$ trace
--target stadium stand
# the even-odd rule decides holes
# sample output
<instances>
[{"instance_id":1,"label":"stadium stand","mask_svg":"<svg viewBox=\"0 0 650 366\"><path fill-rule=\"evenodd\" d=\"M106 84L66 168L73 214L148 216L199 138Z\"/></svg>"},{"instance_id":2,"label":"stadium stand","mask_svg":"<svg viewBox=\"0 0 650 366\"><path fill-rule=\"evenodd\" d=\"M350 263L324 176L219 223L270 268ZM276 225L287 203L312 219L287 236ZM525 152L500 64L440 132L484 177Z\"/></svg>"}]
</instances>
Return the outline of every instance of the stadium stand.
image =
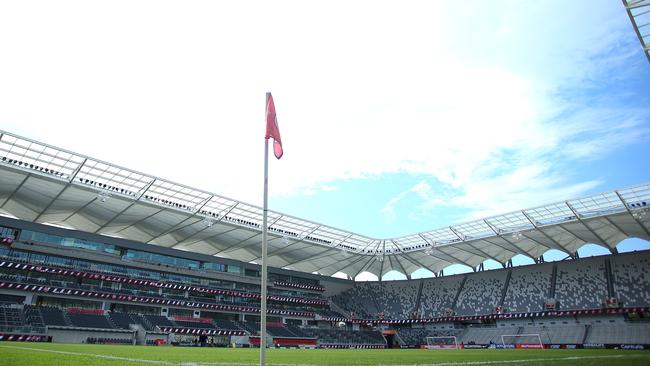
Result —
<instances>
[{"instance_id":1,"label":"stadium stand","mask_svg":"<svg viewBox=\"0 0 650 366\"><path fill-rule=\"evenodd\" d=\"M305 332L304 332L303 328L301 328L297 326L288 325L286 328L294 335L294 337L304 338L308 338L310 336Z\"/></svg>"},{"instance_id":2,"label":"stadium stand","mask_svg":"<svg viewBox=\"0 0 650 366\"><path fill-rule=\"evenodd\" d=\"M297 336L286 327L282 326L274 326L270 325L266 327L269 334L275 337L284 337L293 338Z\"/></svg>"},{"instance_id":3,"label":"stadium stand","mask_svg":"<svg viewBox=\"0 0 650 366\"><path fill-rule=\"evenodd\" d=\"M226 320L216 319L214 321L215 326L217 329L228 330L246 330L246 328L242 327L242 323L230 320Z\"/></svg>"},{"instance_id":4,"label":"stadium stand","mask_svg":"<svg viewBox=\"0 0 650 366\"><path fill-rule=\"evenodd\" d=\"M113 312L108 314L111 322L116 328L128 330L131 324L138 324L142 325L140 320L139 322L130 315L132 314L124 313Z\"/></svg>"},{"instance_id":5,"label":"stadium stand","mask_svg":"<svg viewBox=\"0 0 650 366\"><path fill-rule=\"evenodd\" d=\"M384 314L384 318L395 319L402 318L406 314L412 313L415 309L416 302L418 293L419 281L388 281L379 285L376 288L376 301Z\"/></svg>"},{"instance_id":6,"label":"stadium stand","mask_svg":"<svg viewBox=\"0 0 650 366\"><path fill-rule=\"evenodd\" d=\"M173 327L175 326L168 318L164 316L154 315L144 315L143 318L146 319L148 323L155 327Z\"/></svg>"},{"instance_id":7,"label":"stadium stand","mask_svg":"<svg viewBox=\"0 0 650 366\"><path fill-rule=\"evenodd\" d=\"M502 270L490 271L478 274L469 274L459 294L455 309L456 315L490 314L493 313L500 300L502 295L507 272Z\"/></svg>"},{"instance_id":8,"label":"stadium stand","mask_svg":"<svg viewBox=\"0 0 650 366\"><path fill-rule=\"evenodd\" d=\"M420 305L420 313L422 318L431 318L445 316L446 309L453 309L455 300L461 287L464 276L451 276L433 279L422 280L423 282Z\"/></svg>"},{"instance_id":9,"label":"stadium stand","mask_svg":"<svg viewBox=\"0 0 650 366\"><path fill-rule=\"evenodd\" d=\"M584 343L599 344L650 344L650 324L646 323L642 324L592 324Z\"/></svg>"},{"instance_id":10,"label":"stadium stand","mask_svg":"<svg viewBox=\"0 0 650 366\"><path fill-rule=\"evenodd\" d=\"M630 307L647 306L650 295L650 274L647 272L650 267L650 253L646 252L639 252L641 253L624 254L617 256L612 256L611 260L615 292L619 302L624 306Z\"/></svg>"},{"instance_id":11,"label":"stadium stand","mask_svg":"<svg viewBox=\"0 0 650 366\"><path fill-rule=\"evenodd\" d=\"M377 284L367 283L360 283L343 293L333 297L332 301L346 310L351 314L353 318L367 319L376 318L380 311L378 306L375 301L375 296L379 295L376 291Z\"/></svg>"},{"instance_id":12,"label":"stadium stand","mask_svg":"<svg viewBox=\"0 0 650 366\"><path fill-rule=\"evenodd\" d=\"M174 320L175 326L184 328L203 329L215 329L214 325L212 323L208 323L195 321L184 321Z\"/></svg>"},{"instance_id":13,"label":"stadium stand","mask_svg":"<svg viewBox=\"0 0 650 366\"><path fill-rule=\"evenodd\" d=\"M600 257L594 257L592 258L587 258L576 261L562 261L557 264L557 273L555 297L559 303L560 309L581 309L600 308L607 297L607 284L605 274L605 267L604 258Z\"/></svg>"},{"instance_id":14,"label":"stadium stand","mask_svg":"<svg viewBox=\"0 0 650 366\"><path fill-rule=\"evenodd\" d=\"M503 306L507 311L512 313L521 312L525 313L530 312L543 311L545 302L549 297L553 264L548 263L546 264L530 265L513 270L506 291Z\"/></svg>"},{"instance_id":15,"label":"stadium stand","mask_svg":"<svg viewBox=\"0 0 650 366\"><path fill-rule=\"evenodd\" d=\"M394 319L403 318L405 314L412 313L415 309L418 292L418 288L420 284L418 281L389 281L382 283L375 283L369 282L357 284L351 289L340 295L335 297L333 301L351 313L357 314L358 318L371 318L380 317Z\"/></svg>"},{"instance_id":16,"label":"stadium stand","mask_svg":"<svg viewBox=\"0 0 650 366\"><path fill-rule=\"evenodd\" d=\"M560 262L544 263L543 253L551 245L572 253L582 244L579 235L593 236L610 246L627 237L647 237L650 222L646 216L650 184L610 192L384 241L382 250L373 239L279 214L268 227L276 263L295 269L269 267L269 333L277 346L317 345L330 348L382 348L396 343L414 347L426 344L426 337L455 336L461 344L501 343L501 335L536 334L547 344L650 344L650 251L573 260L575 253ZM0 327L5 334L17 327L41 340L50 337L56 342L131 344L139 333L139 344L150 344L163 338L174 343L174 334L190 345L200 336L213 335L222 346L235 342L253 347L258 328L261 297L260 266L235 253L260 234L259 208L51 147L4 132L0 134L3 211L0 220ZM508 268L484 271L481 265L473 267L474 273L446 276L442 270L436 278L362 283L324 276L338 257L344 265L335 269L349 275L366 270L380 274L388 270L413 271L415 267L441 269L452 262L479 263L494 255ZM499 255L504 251L534 255L536 264L517 268ZM56 225L74 227L80 231L36 223L49 220L53 213L65 213L67 217ZM118 223L126 227L118 237L99 235ZM190 250L176 250L186 238L197 237ZM301 250L285 251L282 238L300 245ZM184 225L185 221L203 216L204 225ZM432 245L447 247L431 254L424 249ZM147 332L130 330L130 324L140 324ZM142 214L155 207L161 214ZM117 207L130 207L127 215ZM322 250L327 260L317 259Z\"/></svg>"},{"instance_id":17,"label":"stadium stand","mask_svg":"<svg viewBox=\"0 0 650 366\"><path fill-rule=\"evenodd\" d=\"M319 345L342 346L353 347L359 345L371 345L384 346L386 345L386 341L379 331L349 331L334 329L304 328L303 332L311 337L317 338Z\"/></svg>"},{"instance_id":18,"label":"stadium stand","mask_svg":"<svg viewBox=\"0 0 650 366\"><path fill-rule=\"evenodd\" d=\"M427 337L448 337L453 336L460 337L463 331L462 329L438 329L416 328L402 328L398 330L399 336L405 346L418 346L427 344Z\"/></svg>"},{"instance_id":19,"label":"stadium stand","mask_svg":"<svg viewBox=\"0 0 650 366\"><path fill-rule=\"evenodd\" d=\"M134 314L130 313L129 315L132 320L137 324L139 324L143 326L147 331L153 331L155 330L155 326L142 315L138 314Z\"/></svg>"},{"instance_id":20,"label":"stadium stand","mask_svg":"<svg viewBox=\"0 0 650 366\"><path fill-rule=\"evenodd\" d=\"M0 307L0 326L20 326L25 324L23 313L20 309L9 307Z\"/></svg>"},{"instance_id":21,"label":"stadium stand","mask_svg":"<svg viewBox=\"0 0 650 366\"><path fill-rule=\"evenodd\" d=\"M314 275L304 280L294 273L271 288L269 299L274 320L267 328L276 346L296 346L310 340L325 348L382 348L389 345L378 329L393 328L398 332L391 344L413 347L424 345L427 337L456 336L459 343L473 344L501 343L501 335L538 334L544 343L561 344L647 342L648 325L642 322L649 317L650 280L646 273L650 263L650 251L532 265L425 279L355 283ZM81 333L74 341L132 344L132 337L122 335L131 331L130 324L140 324L151 336L143 343L151 343L151 337L166 337L170 332L192 339L205 334L219 338L219 344L230 344L228 337L237 337L238 342L246 342L259 331L259 286L249 277L155 265L145 261L126 260L86 248L83 258L72 259L53 249L55 244L24 242L19 238L0 248L0 327L23 327L33 334L60 331ZM545 301L554 297L559 303L559 309L545 309ZM613 319L617 322L611 326L599 322ZM175 262L166 251L162 260ZM554 317L554 321L536 322L545 317ZM174 252L182 264L184 253ZM47 240L59 239L29 234ZM587 316L599 319L581 322ZM48 250L39 252L40 244ZM607 304L609 298L619 299ZM80 241L86 247L89 241Z\"/></svg>"},{"instance_id":22,"label":"stadium stand","mask_svg":"<svg viewBox=\"0 0 650 366\"><path fill-rule=\"evenodd\" d=\"M501 335L521 334L521 327L505 327L501 328L491 327L470 327L469 326L458 341L465 344L493 344L502 343Z\"/></svg>"},{"instance_id":23,"label":"stadium stand","mask_svg":"<svg viewBox=\"0 0 650 366\"><path fill-rule=\"evenodd\" d=\"M521 330L521 334L539 334L541 341L548 344L582 344L586 333L586 326L583 324L572 324L574 325L556 326L524 326Z\"/></svg>"},{"instance_id":24,"label":"stadium stand","mask_svg":"<svg viewBox=\"0 0 650 366\"><path fill-rule=\"evenodd\" d=\"M39 308L31 305L25 305L24 308L25 316L25 320L27 324L37 327L42 327L45 325Z\"/></svg>"},{"instance_id":25,"label":"stadium stand","mask_svg":"<svg viewBox=\"0 0 650 366\"><path fill-rule=\"evenodd\" d=\"M73 312L67 314L68 317L73 326L77 327L88 328L114 329L113 325L110 324L108 318L104 315L99 315L76 313L71 313Z\"/></svg>"},{"instance_id":26,"label":"stadium stand","mask_svg":"<svg viewBox=\"0 0 650 366\"><path fill-rule=\"evenodd\" d=\"M43 320L43 323L48 326L72 326L72 322L68 319L66 315L61 309L52 307L42 307L39 309Z\"/></svg>"}]
</instances>

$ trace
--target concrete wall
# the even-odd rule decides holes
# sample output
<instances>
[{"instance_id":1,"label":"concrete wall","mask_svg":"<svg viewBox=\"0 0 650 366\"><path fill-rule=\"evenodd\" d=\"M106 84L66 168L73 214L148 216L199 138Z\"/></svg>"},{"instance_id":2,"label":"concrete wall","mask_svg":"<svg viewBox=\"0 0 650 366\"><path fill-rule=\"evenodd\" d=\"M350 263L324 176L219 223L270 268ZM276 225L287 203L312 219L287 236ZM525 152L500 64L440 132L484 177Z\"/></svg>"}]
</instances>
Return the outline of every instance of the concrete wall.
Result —
<instances>
[{"instance_id":1,"label":"concrete wall","mask_svg":"<svg viewBox=\"0 0 650 366\"><path fill-rule=\"evenodd\" d=\"M110 331L85 331L61 329L48 329L46 333L47 335L52 337L52 342L57 343L85 343L88 337L103 338L133 339L133 332L129 331L124 332Z\"/></svg>"}]
</instances>

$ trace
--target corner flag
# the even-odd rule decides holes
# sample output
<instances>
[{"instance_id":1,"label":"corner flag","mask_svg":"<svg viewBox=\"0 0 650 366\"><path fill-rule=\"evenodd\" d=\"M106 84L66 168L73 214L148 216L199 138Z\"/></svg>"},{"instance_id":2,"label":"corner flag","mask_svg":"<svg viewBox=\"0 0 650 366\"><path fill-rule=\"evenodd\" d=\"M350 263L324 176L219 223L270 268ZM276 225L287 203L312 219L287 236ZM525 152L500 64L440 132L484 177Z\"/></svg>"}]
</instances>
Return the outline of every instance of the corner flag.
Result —
<instances>
[{"instance_id":1,"label":"corner flag","mask_svg":"<svg viewBox=\"0 0 650 366\"><path fill-rule=\"evenodd\" d=\"M281 158L283 154L283 150L282 145L281 138L278 125L277 120L276 112L273 99L271 93L267 93L266 118L267 121L265 138L268 139L272 137L274 141L273 150L274 148L274 154L277 159Z\"/></svg>"}]
</instances>

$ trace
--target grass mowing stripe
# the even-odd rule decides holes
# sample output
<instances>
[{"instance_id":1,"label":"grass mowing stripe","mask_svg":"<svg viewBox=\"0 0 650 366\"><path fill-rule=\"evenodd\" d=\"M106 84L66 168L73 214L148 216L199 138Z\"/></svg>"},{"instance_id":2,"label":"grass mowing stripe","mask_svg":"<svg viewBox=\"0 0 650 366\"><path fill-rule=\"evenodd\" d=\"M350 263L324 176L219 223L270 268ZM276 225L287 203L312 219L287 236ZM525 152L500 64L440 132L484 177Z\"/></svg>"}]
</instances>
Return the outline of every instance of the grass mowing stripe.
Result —
<instances>
[{"instance_id":1,"label":"grass mowing stripe","mask_svg":"<svg viewBox=\"0 0 650 366\"><path fill-rule=\"evenodd\" d=\"M178 365L181 366L252 366L259 365L259 362L255 363L245 363L223 362L204 362L198 361L200 362L183 362ZM271 366L317 366L319 365L305 364L298 364L276 363L272 363L266 362L266 365Z\"/></svg>"},{"instance_id":2,"label":"grass mowing stripe","mask_svg":"<svg viewBox=\"0 0 650 366\"><path fill-rule=\"evenodd\" d=\"M220 362L183 362L177 363L165 361L134 358L88 353L53 350L37 348L0 345L0 348L6 348L24 350L30 350L44 352L77 356L95 357L105 359L124 361L154 364L181 366L254 366L259 364L257 363ZM266 363L270 366L315 366L317 365L297 364L280 364Z\"/></svg>"},{"instance_id":3,"label":"grass mowing stripe","mask_svg":"<svg viewBox=\"0 0 650 366\"><path fill-rule=\"evenodd\" d=\"M523 366L527 365L602 366L650 366L650 352L614 350L468 350L458 352L445 353L417 350L278 350L269 350L268 366L376 366L380 365L401 366ZM129 364L139 364L151 366L253 366L258 365L259 349L215 349L184 347L105 346L64 344L15 344L0 342L0 365L15 366L31 365L36 366L52 366L53 364L75 366L117 366ZM19 350L35 350L35 352L24 352Z\"/></svg>"},{"instance_id":4,"label":"grass mowing stripe","mask_svg":"<svg viewBox=\"0 0 650 366\"><path fill-rule=\"evenodd\" d=\"M6 348L24 350L46 352L60 354L79 356L100 358L114 360L134 362L154 364L169 365L178 365L177 363L173 363L165 361L152 360L132 358L117 356L96 354L76 352L44 349L38 348L13 346L1 345L0 348Z\"/></svg>"},{"instance_id":5,"label":"grass mowing stripe","mask_svg":"<svg viewBox=\"0 0 650 366\"><path fill-rule=\"evenodd\" d=\"M387 365L381 364L377 366L460 366L483 365L495 365L513 363L539 362L554 361L570 361L590 359L620 358L639 357L636 355L608 355L604 356L576 356L552 358L541 358L529 359L507 360L483 361L452 362L429 364L392 365Z\"/></svg>"}]
</instances>

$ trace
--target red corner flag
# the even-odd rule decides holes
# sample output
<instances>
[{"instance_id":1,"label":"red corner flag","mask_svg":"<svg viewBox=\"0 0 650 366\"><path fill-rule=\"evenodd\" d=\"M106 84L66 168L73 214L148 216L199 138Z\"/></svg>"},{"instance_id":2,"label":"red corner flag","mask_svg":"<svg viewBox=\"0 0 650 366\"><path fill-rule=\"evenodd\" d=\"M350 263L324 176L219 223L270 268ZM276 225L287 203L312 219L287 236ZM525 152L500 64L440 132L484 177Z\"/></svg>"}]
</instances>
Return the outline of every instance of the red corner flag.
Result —
<instances>
[{"instance_id":1,"label":"red corner flag","mask_svg":"<svg viewBox=\"0 0 650 366\"><path fill-rule=\"evenodd\" d=\"M272 137L274 141L274 154L277 159L281 158L283 154L283 150L282 145L277 119L276 112L273 99L271 93L267 93L266 118L266 133L265 138L268 139Z\"/></svg>"}]
</instances>

